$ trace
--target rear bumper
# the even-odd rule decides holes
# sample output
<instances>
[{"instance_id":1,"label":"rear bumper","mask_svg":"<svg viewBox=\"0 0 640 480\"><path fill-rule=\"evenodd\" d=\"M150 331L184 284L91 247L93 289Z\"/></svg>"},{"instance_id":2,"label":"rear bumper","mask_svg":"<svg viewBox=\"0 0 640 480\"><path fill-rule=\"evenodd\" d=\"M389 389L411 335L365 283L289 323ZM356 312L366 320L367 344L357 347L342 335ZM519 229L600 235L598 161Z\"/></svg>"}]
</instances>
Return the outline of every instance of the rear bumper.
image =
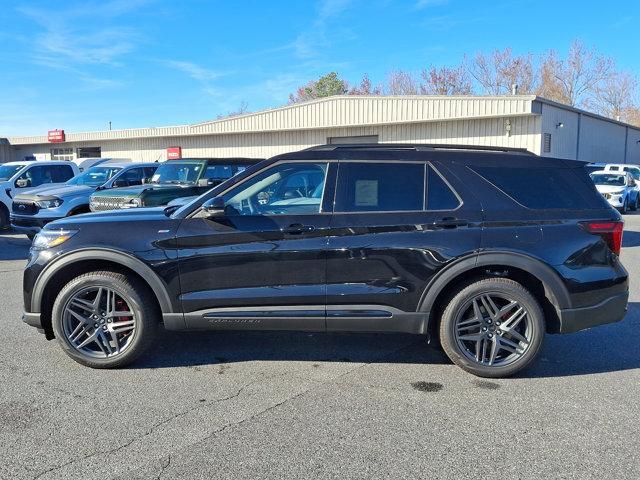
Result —
<instances>
[{"instance_id":1,"label":"rear bumper","mask_svg":"<svg viewBox=\"0 0 640 480\"><path fill-rule=\"evenodd\" d=\"M629 292L627 291L622 293L608 298L595 305L585 307L570 309L564 309L560 311L560 333L570 333L600 325L617 322L623 319L626 315Z\"/></svg>"}]
</instances>

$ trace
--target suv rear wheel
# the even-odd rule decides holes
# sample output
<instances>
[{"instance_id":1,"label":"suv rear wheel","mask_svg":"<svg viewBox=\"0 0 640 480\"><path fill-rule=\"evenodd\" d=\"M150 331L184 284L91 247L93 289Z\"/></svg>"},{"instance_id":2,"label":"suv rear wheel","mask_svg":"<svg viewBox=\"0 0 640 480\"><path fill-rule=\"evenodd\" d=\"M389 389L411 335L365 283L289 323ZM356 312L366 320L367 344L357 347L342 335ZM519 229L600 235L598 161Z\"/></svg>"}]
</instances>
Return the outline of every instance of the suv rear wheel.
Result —
<instances>
[{"instance_id":1,"label":"suv rear wheel","mask_svg":"<svg viewBox=\"0 0 640 480\"><path fill-rule=\"evenodd\" d=\"M153 341L158 325L158 315L156 303L149 289L138 280L113 271L96 271L79 276L63 287L55 301L52 311L52 324L54 332L65 353L81 364L95 368L115 368L124 366L132 362L142 354Z\"/></svg>"},{"instance_id":2,"label":"suv rear wheel","mask_svg":"<svg viewBox=\"0 0 640 480\"><path fill-rule=\"evenodd\" d=\"M478 376L495 378L510 376L529 365L537 356L541 347L545 330L543 311L538 302L529 291L520 284L512 280L503 278L491 278L480 280L461 288L453 297L443 313L440 329L440 339L445 352L453 362L468 372Z\"/></svg>"}]
</instances>

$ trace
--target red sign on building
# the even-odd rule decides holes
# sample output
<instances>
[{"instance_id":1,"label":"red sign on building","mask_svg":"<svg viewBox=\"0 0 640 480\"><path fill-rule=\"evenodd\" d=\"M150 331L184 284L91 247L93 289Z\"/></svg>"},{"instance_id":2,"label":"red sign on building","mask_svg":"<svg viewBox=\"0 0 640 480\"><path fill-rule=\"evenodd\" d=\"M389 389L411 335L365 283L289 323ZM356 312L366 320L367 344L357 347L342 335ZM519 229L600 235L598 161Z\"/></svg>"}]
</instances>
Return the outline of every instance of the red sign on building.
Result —
<instances>
[{"instance_id":1,"label":"red sign on building","mask_svg":"<svg viewBox=\"0 0 640 480\"><path fill-rule=\"evenodd\" d=\"M50 130L52 131L48 131L48 135L47 136L48 142L53 143L61 143L65 142L65 131L63 130Z\"/></svg>"},{"instance_id":2,"label":"red sign on building","mask_svg":"<svg viewBox=\"0 0 640 480\"><path fill-rule=\"evenodd\" d=\"M168 147L167 150L167 159L169 160L176 159L180 159L182 158L182 154L181 147L179 146L175 146L173 147Z\"/></svg>"}]
</instances>

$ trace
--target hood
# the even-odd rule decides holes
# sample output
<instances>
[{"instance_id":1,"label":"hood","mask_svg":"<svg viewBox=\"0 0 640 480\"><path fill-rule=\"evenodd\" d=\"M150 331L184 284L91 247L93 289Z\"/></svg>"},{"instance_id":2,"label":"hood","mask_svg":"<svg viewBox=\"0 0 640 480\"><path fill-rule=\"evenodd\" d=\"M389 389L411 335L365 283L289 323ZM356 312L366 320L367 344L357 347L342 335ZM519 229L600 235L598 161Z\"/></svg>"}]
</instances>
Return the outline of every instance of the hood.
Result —
<instances>
[{"instance_id":1,"label":"hood","mask_svg":"<svg viewBox=\"0 0 640 480\"><path fill-rule=\"evenodd\" d=\"M55 197L63 199L71 197L89 195L95 191L95 187L80 185L80 186L61 184L53 186L48 186L44 188L40 187L34 188L20 193L13 198L24 200L29 200L34 201L44 197Z\"/></svg>"},{"instance_id":2,"label":"hood","mask_svg":"<svg viewBox=\"0 0 640 480\"><path fill-rule=\"evenodd\" d=\"M625 186L600 185L596 185L596 189L597 189L599 193L610 193L614 192L623 191L625 190Z\"/></svg>"},{"instance_id":3,"label":"hood","mask_svg":"<svg viewBox=\"0 0 640 480\"><path fill-rule=\"evenodd\" d=\"M98 191L92 196L97 197L105 196L110 197L128 197L133 198L138 197L145 192L157 191L168 192L172 191L179 192L185 189L194 187L194 184L185 184L181 185L177 184L145 184L143 185L117 188Z\"/></svg>"},{"instance_id":4,"label":"hood","mask_svg":"<svg viewBox=\"0 0 640 480\"><path fill-rule=\"evenodd\" d=\"M117 210L82 214L64 218L47 224L45 229L57 229L75 225L79 225L87 223L100 223L129 221L134 222L150 220L167 220L168 218L164 212L166 207L156 207L154 208L141 208Z\"/></svg>"}]
</instances>

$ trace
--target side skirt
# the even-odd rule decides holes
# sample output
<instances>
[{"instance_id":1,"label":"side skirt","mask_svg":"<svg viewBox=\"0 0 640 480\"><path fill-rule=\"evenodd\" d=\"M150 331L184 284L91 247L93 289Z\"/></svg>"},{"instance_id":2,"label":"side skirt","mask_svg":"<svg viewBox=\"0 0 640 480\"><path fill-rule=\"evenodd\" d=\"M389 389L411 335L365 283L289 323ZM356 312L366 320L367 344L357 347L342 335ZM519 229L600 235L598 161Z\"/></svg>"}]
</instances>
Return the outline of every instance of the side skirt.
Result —
<instances>
[{"instance_id":1,"label":"side skirt","mask_svg":"<svg viewBox=\"0 0 640 480\"><path fill-rule=\"evenodd\" d=\"M328 332L382 332L426 334L429 314L421 312L406 312L388 306L376 305L331 305L327 306L274 306L235 308L222 308L179 314L163 314L164 327L169 330L280 330Z\"/></svg>"}]
</instances>

